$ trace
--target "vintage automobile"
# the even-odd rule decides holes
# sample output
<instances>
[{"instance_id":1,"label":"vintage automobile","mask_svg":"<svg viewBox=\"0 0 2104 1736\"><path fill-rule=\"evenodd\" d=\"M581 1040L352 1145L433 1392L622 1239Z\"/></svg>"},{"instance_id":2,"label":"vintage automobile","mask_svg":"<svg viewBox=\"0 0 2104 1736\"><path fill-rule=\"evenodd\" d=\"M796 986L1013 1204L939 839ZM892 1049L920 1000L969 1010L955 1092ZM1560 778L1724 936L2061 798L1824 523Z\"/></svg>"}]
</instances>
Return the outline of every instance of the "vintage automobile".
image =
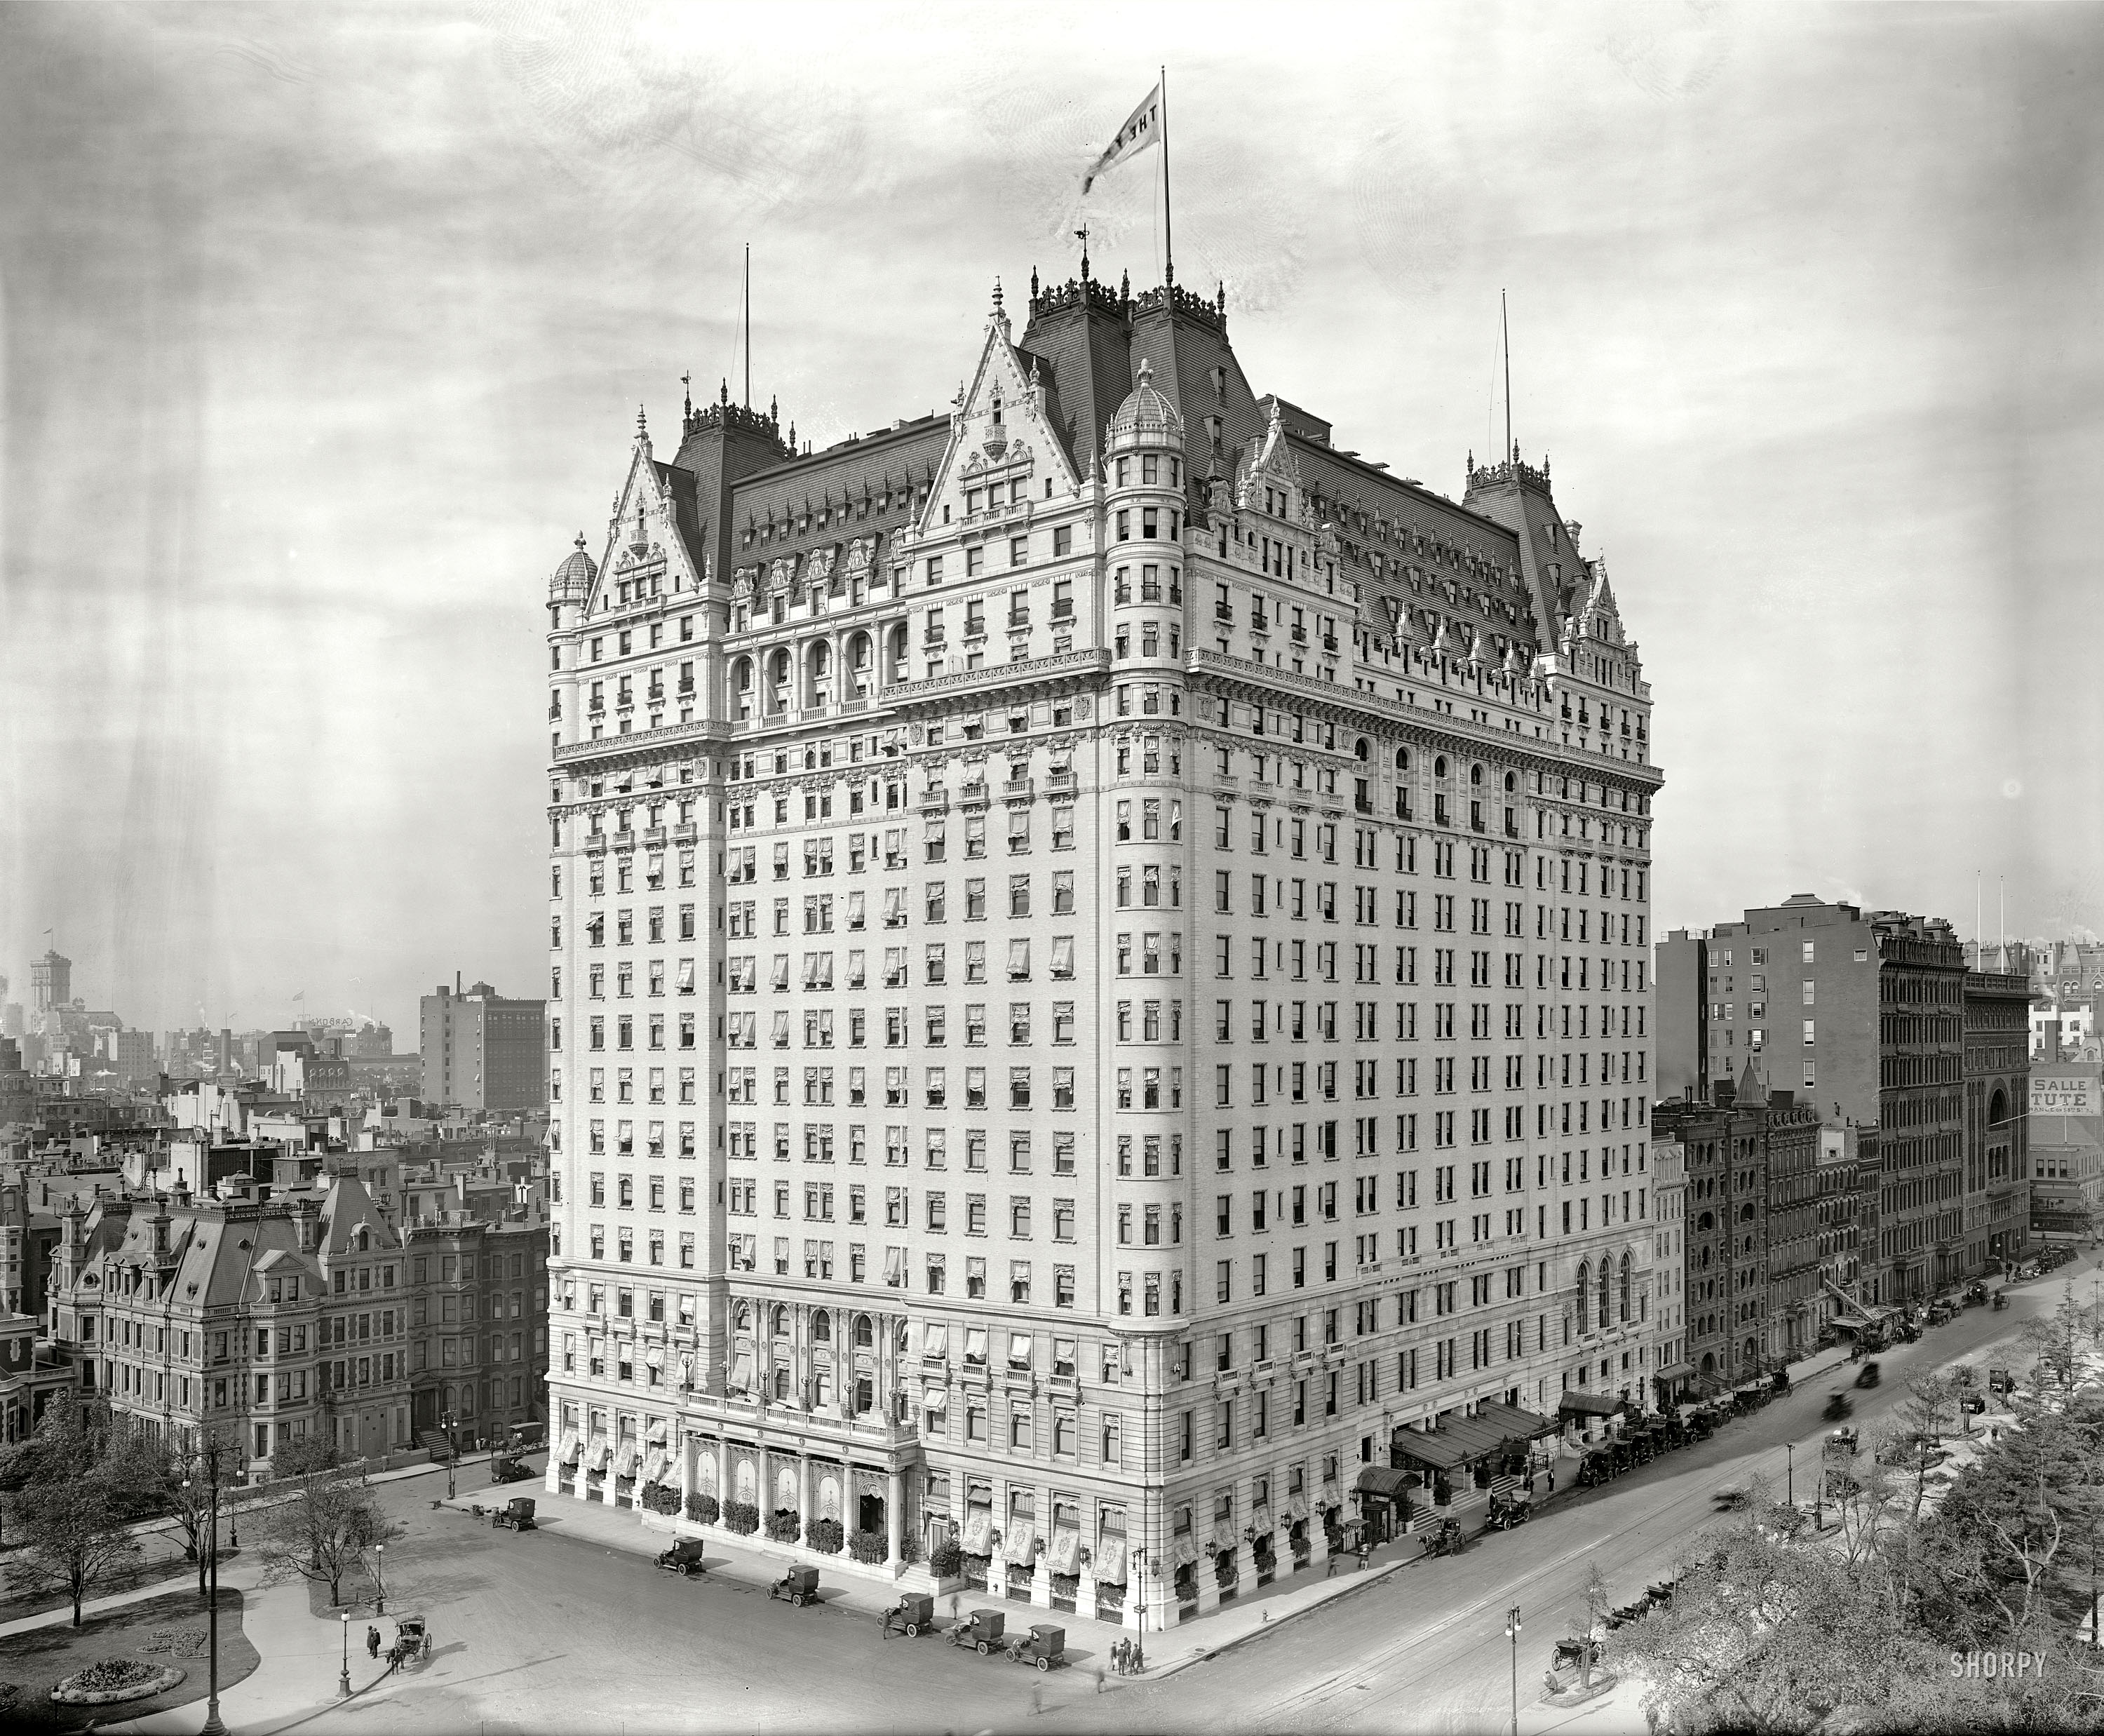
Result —
<instances>
[{"instance_id":1,"label":"vintage automobile","mask_svg":"<svg viewBox=\"0 0 2104 1736\"><path fill-rule=\"evenodd\" d=\"M507 1528L519 1532L537 1528L535 1515L536 1504L533 1497L516 1497L510 1498L506 1506L492 1515L493 1528Z\"/></svg>"},{"instance_id":2,"label":"vintage automobile","mask_svg":"<svg viewBox=\"0 0 2104 1736\"><path fill-rule=\"evenodd\" d=\"M1846 1390L1837 1390L1830 1394L1822 1412L1824 1420L1832 1422L1843 1422L1852 1414L1853 1404Z\"/></svg>"},{"instance_id":3,"label":"vintage automobile","mask_svg":"<svg viewBox=\"0 0 2104 1736\"><path fill-rule=\"evenodd\" d=\"M782 1578L770 1584L768 1593L770 1600L783 1600L797 1608L818 1600L819 1570L814 1567L796 1567L789 1569Z\"/></svg>"},{"instance_id":4,"label":"vintage automobile","mask_svg":"<svg viewBox=\"0 0 2104 1736\"><path fill-rule=\"evenodd\" d=\"M1719 1511L1731 1511L1745 1508L1750 1499L1750 1490L1741 1485L1727 1485L1713 1491L1712 1498L1714 1505Z\"/></svg>"},{"instance_id":5,"label":"vintage automobile","mask_svg":"<svg viewBox=\"0 0 2104 1736\"><path fill-rule=\"evenodd\" d=\"M2016 1384L2009 1371L2005 1368L1991 1368L1989 1374L1988 1385L1990 1392L1999 1395L2009 1395L2016 1392Z\"/></svg>"},{"instance_id":6,"label":"vintage automobile","mask_svg":"<svg viewBox=\"0 0 2104 1736\"><path fill-rule=\"evenodd\" d=\"M1531 1516L1531 1497L1524 1490L1506 1494L1491 1496L1485 1520L1487 1528L1499 1530L1510 1529L1525 1523Z\"/></svg>"},{"instance_id":7,"label":"vintage automobile","mask_svg":"<svg viewBox=\"0 0 2104 1736\"><path fill-rule=\"evenodd\" d=\"M678 1573L683 1577L693 1577L705 1573L702 1542L698 1539L679 1539L671 1547L655 1558L654 1564L658 1569Z\"/></svg>"},{"instance_id":8,"label":"vintage automobile","mask_svg":"<svg viewBox=\"0 0 2104 1736\"><path fill-rule=\"evenodd\" d=\"M1825 1442L1825 1450L1830 1453L1844 1453L1852 1456L1858 1453L1860 1446L1858 1430L1853 1426L1848 1425L1832 1430Z\"/></svg>"},{"instance_id":9,"label":"vintage automobile","mask_svg":"<svg viewBox=\"0 0 2104 1736\"><path fill-rule=\"evenodd\" d=\"M1856 1377L1854 1384L1858 1389L1874 1389L1881 1383L1881 1365L1874 1361L1866 1361Z\"/></svg>"},{"instance_id":10,"label":"vintage automobile","mask_svg":"<svg viewBox=\"0 0 2104 1736\"><path fill-rule=\"evenodd\" d=\"M933 1629L934 1600L929 1594L904 1594L899 1602L884 1612L882 1633L887 1638L895 1622L905 1636L913 1639Z\"/></svg>"},{"instance_id":11,"label":"vintage automobile","mask_svg":"<svg viewBox=\"0 0 2104 1736\"><path fill-rule=\"evenodd\" d=\"M1592 1487L1611 1479L1617 1471L1614 1457L1610 1451L1597 1448L1585 1453L1577 1473L1577 1482L1580 1487Z\"/></svg>"},{"instance_id":12,"label":"vintage automobile","mask_svg":"<svg viewBox=\"0 0 2104 1736\"><path fill-rule=\"evenodd\" d=\"M1049 1672L1054 1664L1064 1663L1064 1629L1050 1624L1033 1623L1027 1633L1011 1639L1005 1650L1010 1661L1032 1665L1041 1671Z\"/></svg>"},{"instance_id":13,"label":"vintage automobile","mask_svg":"<svg viewBox=\"0 0 2104 1736\"><path fill-rule=\"evenodd\" d=\"M1002 1643L1006 1613L997 1609L978 1609L951 1629L947 1637L952 1646L969 1645L983 1657Z\"/></svg>"},{"instance_id":14,"label":"vintage automobile","mask_svg":"<svg viewBox=\"0 0 2104 1736\"><path fill-rule=\"evenodd\" d=\"M493 1483L499 1484L534 1478L537 1474L516 1457L503 1454L493 1455L488 1464Z\"/></svg>"}]
</instances>

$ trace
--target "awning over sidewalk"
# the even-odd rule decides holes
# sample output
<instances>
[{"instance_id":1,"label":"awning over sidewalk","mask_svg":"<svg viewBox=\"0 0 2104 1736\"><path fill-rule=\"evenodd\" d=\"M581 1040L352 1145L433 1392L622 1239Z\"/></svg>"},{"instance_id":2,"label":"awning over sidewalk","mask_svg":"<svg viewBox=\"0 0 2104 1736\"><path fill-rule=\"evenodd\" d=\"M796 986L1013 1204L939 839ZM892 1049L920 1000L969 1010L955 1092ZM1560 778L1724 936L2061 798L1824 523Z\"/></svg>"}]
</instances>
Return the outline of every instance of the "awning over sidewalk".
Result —
<instances>
[{"instance_id":1,"label":"awning over sidewalk","mask_svg":"<svg viewBox=\"0 0 2104 1736\"><path fill-rule=\"evenodd\" d=\"M1355 1484L1355 1492L1363 1495L1370 1494L1384 1498L1399 1500L1409 1491L1423 1488L1421 1477L1400 1469L1368 1465L1362 1467Z\"/></svg>"},{"instance_id":2,"label":"awning over sidewalk","mask_svg":"<svg viewBox=\"0 0 2104 1736\"><path fill-rule=\"evenodd\" d=\"M1397 1429L1392 1438L1392 1454L1440 1471L1449 1470L1461 1464L1469 1455L1467 1450L1451 1435L1439 1431L1427 1433L1408 1428Z\"/></svg>"},{"instance_id":3,"label":"awning over sidewalk","mask_svg":"<svg viewBox=\"0 0 2104 1736\"><path fill-rule=\"evenodd\" d=\"M1683 1361L1673 1363L1658 1370L1654 1378L1663 1381L1672 1381L1689 1377L1696 1372L1695 1364Z\"/></svg>"},{"instance_id":4,"label":"awning over sidewalk","mask_svg":"<svg viewBox=\"0 0 2104 1736\"><path fill-rule=\"evenodd\" d=\"M1582 1390L1571 1390L1562 1392L1559 1397L1559 1411L1566 1414L1607 1417L1617 1414L1624 1408L1624 1401Z\"/></svg>"},{"instance_id":5,"label":"awning over sidewalk","mask_svg":"<svg viewBox=\"0 0 2104 1736\"><path fill-rule=\"evenodd\" d=\"M1508 1438L1522 1440L1540 1438L1556 1433L1560 1425L1553 1419L1545 1417L1518 1406L1493 1401L1479 1404L1476 1421L1501 1430Z\"/></svg>"},{"instance_id":6,"label":"awning over sidewalk","mask_svg":"<svg viewBox=\"0 0 2104 1736\"><path fill-rule=\"evenodd\" d=\"M1440 1419L1436 1432L1450 1437L1463 1448L1466 1457L1471 1460L1500 1454L1505 1450L1509 1437L1507 1432L1481 1417L1467 1417L1456 1413Z\"/></svg>"}]
</instances>

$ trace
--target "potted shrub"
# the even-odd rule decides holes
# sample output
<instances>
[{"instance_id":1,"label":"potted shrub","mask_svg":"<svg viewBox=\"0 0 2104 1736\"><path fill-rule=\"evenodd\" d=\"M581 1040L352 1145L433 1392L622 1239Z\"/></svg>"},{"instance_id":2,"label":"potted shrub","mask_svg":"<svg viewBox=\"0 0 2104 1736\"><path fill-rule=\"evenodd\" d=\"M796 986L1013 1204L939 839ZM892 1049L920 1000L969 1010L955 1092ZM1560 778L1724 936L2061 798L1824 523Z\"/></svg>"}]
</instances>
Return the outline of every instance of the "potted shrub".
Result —
<instances>
[{"instance_id":1,"label":"potted shrub","mask_svg":"<svg viewBox=\"0 0 2104 1736\"><path fill-rule=\"evenodd\" d=\"M717 1523L721 1515L721 1508L715 1497L704 1493L696 1493L687 1496L684 1515L689 1520L705 1524Z\"/></svg>"},{"instance_id":2,"label":"potted shrub","mask_svg":"<svg viewBox=\"0 0 2104 1736\"><path fill-rule=\"evenodd\" d=\"M888 1542L885 1533L858 1529L848 1535L847 1541L849 1552L854 1560L863 1564L874 1566L881 1565L886 1559Z\"/></svg>"},{"instance_id":3,"label":"potted shrub","mask_svg":"<svg viewBox=\"0 0 2104 1736\"><path fill-rule=\"evenodd\" d=\"M800 1517L792 1510L777 1509L768 1515L765 1524L766 1534L770 1540L780 1542L790 1543L796 1541L801 1528Z\"/></svg>"},{"instance_id":4,"label":"potted shrub","mask_svg":"<svg viewBox=\"0 0 2104 1736\"><path fill-rule=\"evenodd\" d=\"M756 1503L739 1501L724 1502L722 1510L723 1522L729 1529L738 1534L751 1535L759 1529L760 1516Z\"/></svg>"},{"instance_id":5,"label":"potted shrub","mask_svg":"<svg viewBox=\"0 0 2104 1736\"><path fill-rule=\"evenodd\" d=\"M842 1546L843 1528L840 1521L836 1519L827 1518L818 1520L809 1528L807 1542L810 1547L821 1553L837 1554Z\"/></svg>"},{"instance_id":6,"label":"potted shrub","mask_svg":"<svg viewBox=\"0 0 2104 1736\"><path fill-rule=\"evenodd\" d=\"M929 1552L928 1563L931 1573L939 1580L960 1577L963 1570L962 1551L957 1542L952 1539L943 1542Z\"/></svg>"}]
</instances>

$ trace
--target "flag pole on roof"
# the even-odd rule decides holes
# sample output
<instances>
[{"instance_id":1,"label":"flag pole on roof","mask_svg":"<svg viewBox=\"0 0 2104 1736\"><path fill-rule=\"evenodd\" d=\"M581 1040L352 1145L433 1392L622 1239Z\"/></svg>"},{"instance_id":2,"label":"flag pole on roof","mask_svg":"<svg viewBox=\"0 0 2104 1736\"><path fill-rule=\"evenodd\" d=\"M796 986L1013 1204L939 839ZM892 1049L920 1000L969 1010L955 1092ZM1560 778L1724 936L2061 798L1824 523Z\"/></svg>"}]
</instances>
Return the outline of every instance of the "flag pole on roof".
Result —
<instances>
[{"instance_id":1,"label":"flag pole on roof","mask_svg":"<svg viewBox=\"0 0 2104 1736\"><path fill-rule=\"evenodd\" d=\"M1163 147L1165 280L1173 282L1173 233L1169 214L1168 156L1166 133L1166 65L1162 66L1157 86L1143 99L1083 177L1081 191L1085 197L1099 176L1159 142Z\"/></svg>"}]
</instances>

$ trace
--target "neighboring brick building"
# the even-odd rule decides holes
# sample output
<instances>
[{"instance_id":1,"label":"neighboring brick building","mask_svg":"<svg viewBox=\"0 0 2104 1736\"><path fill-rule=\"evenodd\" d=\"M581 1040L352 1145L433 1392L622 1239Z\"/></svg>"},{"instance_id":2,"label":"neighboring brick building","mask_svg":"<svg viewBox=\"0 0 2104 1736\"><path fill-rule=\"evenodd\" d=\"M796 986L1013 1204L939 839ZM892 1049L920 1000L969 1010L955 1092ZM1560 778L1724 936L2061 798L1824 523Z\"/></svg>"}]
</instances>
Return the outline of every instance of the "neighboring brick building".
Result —
<instances>
[{"instance_id":1,"label":"neighboring brick building","mask_svg":"<svg viewBox=\"0 0 2104 1736\"><path fill-rule=\"evenodd\" d=\"M419 1002L423 1095L434 1103L476 1109L512 1109L546 1106L548 1085L546 1002L501 997L487 983L478 981L460 993L442 984Z\"/></svg>"},{"instance_id":2,"label":"neighboring brick building","mask_svg":"<svg viewBox=\"0 0 2104 1736\"><path fill-rule=\"evenodd\" d=\"M1695 1390L1711 1391L1745 1383L1763 1372L1767 1365L1765 1219L1767 1195L1765 1106L1736 1104L1735 1082L1725 1078L1712 1084L1712 1100L1668 1100L1653 1106L1652 1138L1678 1140L1685 1175L1685 1346L1682 1359L1692 1365Z\"/></svg>"},{"instance_id":3,"label":"neighboring brick building","mask_svg":"<svg viewBox=\"0 0 2104 1736\"><path fill-rule=\"evenodd\" d=\"M1659 944L1661 1089L1694 1088L1735 1074L1749 1054L1761 1059L1776 1087L1797 1091L1839 1122L1877 1127L1882 1171L1877 1243L1865 1247L1866 1301L1888 1305L1923 1298L1984 1269L1990 1243L2021 1249L2029 1231L2014 1209L2026 1162L2020 1126L1990 1131L1989 1075L2004 1081L2004 1106L2020 1124L2022 1063L1983 1069L1981 1115L1968 1122L1965 1073L1968 976L1965 951L1946 922L1827 903L1803 894L1702 934L1676 930ZM1981 1177L1977 1227L1968 1229L1968 1174ZM2004 1060L2000 1013L1983 1013L1996 1041L1976 1046ZM2004 1152L2013 1172L2007 1180L1988 1174L1990 1144ZM1980 991L2004 1006L2009 991L1999 986Z\"/></svg>"},{"instance_id":4,"label":"neighboring brick building","mask_svg":"<svg viewBox=\"0 0 2104 1736\"><path fill-rule=\"evenodd\" d=\"M2030 979L2023 973L1974 971L1964 977L1964 1189L1962 1205L1966 1272L1989 1271L2024 1257L2030 1241Z\"/></svg>"},{"instance_id":5,"label":"neighboring brick building","mask_svg":"<svg viewBox=\"0 0 2104 1736\"><path fill-rule=\"evenodd\" d=\"M336 1177L325 1189L274 1195L242 1178L225 1182L223 1195L194 1196L181 1184L166 1196L107 1199L65 1212L47 1323L87 1388L103 1393L114 1409L160 1438L193 1442L201 1426L223 1429L242 1443L242 1463L256 1474L277 1449L301 1437L331 1438L347 1457L375 1456L408 1444L408 1279L399 1239L355 1178Z\"/></svg>"}]
</instances>

